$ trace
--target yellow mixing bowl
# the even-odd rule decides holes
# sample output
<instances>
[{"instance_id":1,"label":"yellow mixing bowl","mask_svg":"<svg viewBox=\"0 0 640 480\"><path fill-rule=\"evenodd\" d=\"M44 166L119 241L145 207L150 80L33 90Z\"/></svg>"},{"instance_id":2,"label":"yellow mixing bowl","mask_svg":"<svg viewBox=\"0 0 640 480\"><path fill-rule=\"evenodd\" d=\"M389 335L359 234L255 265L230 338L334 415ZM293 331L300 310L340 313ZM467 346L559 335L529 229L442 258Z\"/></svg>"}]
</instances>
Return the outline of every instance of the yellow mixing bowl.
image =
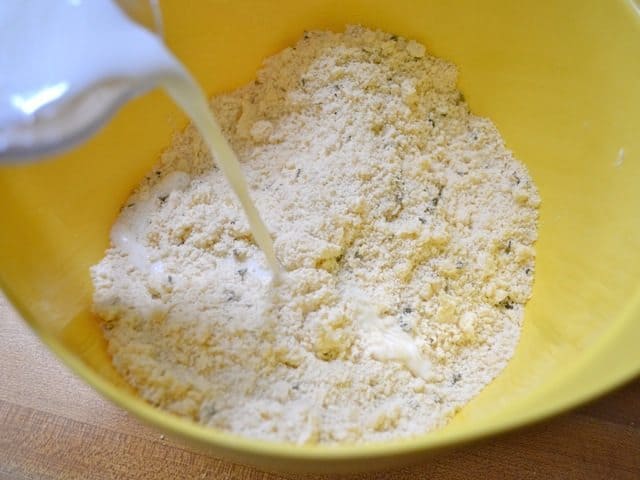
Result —
<instances>
[{"instance_id":1,"label":"yellow mixing bowl","mask_svg":"<svg viewBox=\"0 0 640 480\"><path fill-rule=\"evenodd\" d=\"M262 59L295 41L305 29L342 29L345 24L358 23L418 39L434 54L460 66L460 86L474 112L493 119L516 156L527 164L543 198L534 295L527 308L523 337L509 367L442 431L407 440L360 446L299 446L256 441L205 428L155 409L137 398L111 367L97 319L90 314L91 287L88 268L100 259L108 243L108 231L128 193L150 169L176 130L187 120L162 93L153 93L128 104L102 132L81 148L46 163L0 169L0 284L22 315L67 365L108 398L164 431L238 461L280 469L349 470L387 466L423 457L426 453L538 420L591 398L640 373L640 6L632 0L499 1L311 0L300 1L214 0L187 3L177 0L163 2L167 42L211 94L239 86L252 78Z\"/></svg>"}]
</instances>

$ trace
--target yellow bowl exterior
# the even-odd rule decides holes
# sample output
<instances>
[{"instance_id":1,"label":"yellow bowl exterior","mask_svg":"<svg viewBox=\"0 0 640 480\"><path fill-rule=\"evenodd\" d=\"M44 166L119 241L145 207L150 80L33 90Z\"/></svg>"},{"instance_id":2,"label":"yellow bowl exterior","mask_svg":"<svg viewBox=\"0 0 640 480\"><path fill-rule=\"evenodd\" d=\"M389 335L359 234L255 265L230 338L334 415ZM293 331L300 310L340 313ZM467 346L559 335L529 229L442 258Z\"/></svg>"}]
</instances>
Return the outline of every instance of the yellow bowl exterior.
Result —
<instances>
[{"instance_id":1,"label":"yellow bowl exterior","mask_svg":"<svg viewBox=\"0 0 640 480\"><path fill-rule=\"evenodd\" d=\"M0 284L26 320L63 361L105 396L165 431L234 460L282 470L336 471L384 467L424 457L427 453L538 420L587 400L640 373L640 362L640 116L640 7L635 0L543 0L539 2L486 1L332 0L281 1L251 0L172 1L163 2L167 42L211 94L236 87L252 79L262 59L296 40L305 29L343 29L345 24L358 23L424 41L430 52L460 66L459 84L474 112L492 118L515 155L527 165L543 197L534 295L526 310L525 326L516 354L504 373L458 414L446 429L413 439L371 445L299 446L255 441L199 426L155 409L138 399L111 366L98 322L90 313L91 286L88 269L101 258L108 243L108 231L123 202L186 119L161 92L153 92L130 103L91 141L72 152L44 163L0 168Z\"/></svg>"}]
</instances>

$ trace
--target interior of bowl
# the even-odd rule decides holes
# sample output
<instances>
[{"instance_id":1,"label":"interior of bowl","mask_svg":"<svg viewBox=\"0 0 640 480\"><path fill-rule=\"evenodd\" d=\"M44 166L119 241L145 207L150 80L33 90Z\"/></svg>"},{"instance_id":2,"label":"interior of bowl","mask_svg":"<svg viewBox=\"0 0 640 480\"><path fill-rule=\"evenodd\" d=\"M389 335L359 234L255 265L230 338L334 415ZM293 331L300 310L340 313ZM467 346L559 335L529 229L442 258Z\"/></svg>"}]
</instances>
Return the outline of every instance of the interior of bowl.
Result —
<instances>
[{"instance_id":1,"label":"interior of bowl","mask_svg":"<svg viewBox=\"0 0 640 480\"><path fill-rule=\"evenodd\" d=\"M640 371L635 339L640 338L640 187L640 88L640 8L631 0L608 1L476 2L325 0L265 2L216 0L184 3L176 0L162 2L168 44L188 66L209 94L229 90L252 79L263 58L294 42L306 29L343 29L346 24L357 23L417 39L433 54L459 65L459 85L474 113L492 118L515 155L527 165L542 197L534 295L527 307L523 334L514 358L504 372L441 431L410 440L374 445L328 447L269 444L203 428L156 410L139 400L110 365L97 319L90 314L91 287L88 268L99 260L108 244L108 231L124 200L187 120L160 91L130 102L93 140L72 152L44 163L0 168L0 283L25 318L69 365L104 394L159 427L238 460L283 468L328 469L382 466L425 451L509 428L561 410L614 386Z\"/></svg>"}]
</instances>

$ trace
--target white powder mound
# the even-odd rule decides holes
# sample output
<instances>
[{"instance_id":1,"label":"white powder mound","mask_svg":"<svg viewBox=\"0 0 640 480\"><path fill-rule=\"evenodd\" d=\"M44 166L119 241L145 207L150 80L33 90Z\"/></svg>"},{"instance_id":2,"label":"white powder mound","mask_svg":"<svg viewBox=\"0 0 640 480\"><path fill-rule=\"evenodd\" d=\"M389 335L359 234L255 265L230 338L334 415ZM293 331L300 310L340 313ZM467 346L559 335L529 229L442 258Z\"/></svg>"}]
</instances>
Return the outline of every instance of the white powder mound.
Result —
<instances>
[{"instance_id":1,"label":"white powder mound","mask_svg":"<svg viewBox=\"0 0 640 480\"><path fill-rule=\"evenodd\" d=\"M287 273L281 284L273 286L263 254L254 243L243 212L196 130L189 126L162 156L159 166L129 199L111 233L120 240L92 270L95 310L102 318L114 365L149 403L204 424L261 439L305 443L377 441L420 434L441 426L502 370L515 350L532 285L539 196L525 168L511 155L491 121L472 115L456 87L456 67L428 55L421 44L384 33L351 26L344 33L310 32L294 46L268 59L252 84L213 99L212 107L242 163L254 199L273 236L277 255Z\"/></svg>"}]
</instances>

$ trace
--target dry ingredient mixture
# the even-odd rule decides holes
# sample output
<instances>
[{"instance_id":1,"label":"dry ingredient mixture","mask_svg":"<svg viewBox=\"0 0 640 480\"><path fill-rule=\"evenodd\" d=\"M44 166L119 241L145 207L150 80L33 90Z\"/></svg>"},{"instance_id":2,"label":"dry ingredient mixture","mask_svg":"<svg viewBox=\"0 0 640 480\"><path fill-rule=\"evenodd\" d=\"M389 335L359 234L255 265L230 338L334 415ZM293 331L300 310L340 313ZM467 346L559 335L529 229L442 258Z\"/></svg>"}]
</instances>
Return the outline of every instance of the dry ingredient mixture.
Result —
<instances>
[{"instance_id":1,"label":"dry ingredient mixture","mask_svg":"<svg viewBox=\"0 0 640 480\"><path fill-rule=\"evenodd\" d=\"M258 438L302 443L375 441L424 433L442 425L501 371L515 350L533 278L539 196L526 170L506 148L491 121L472 115L456 85L456 67L427 54L420 43L378 31L349 26L344 33L309 32L294 46L266 60L254 83L213 99L211 105L241 161L255 201L272 234L278 257L287 273L275 286L261 250L256 247L241 207L193 126L178 135L157 166L127 202L111 233L126 239L127 248L109 248L104 259L92 269L95 311L101 316L115 367L149 403L207 425Z\"/></svg>"}]
</instances>

